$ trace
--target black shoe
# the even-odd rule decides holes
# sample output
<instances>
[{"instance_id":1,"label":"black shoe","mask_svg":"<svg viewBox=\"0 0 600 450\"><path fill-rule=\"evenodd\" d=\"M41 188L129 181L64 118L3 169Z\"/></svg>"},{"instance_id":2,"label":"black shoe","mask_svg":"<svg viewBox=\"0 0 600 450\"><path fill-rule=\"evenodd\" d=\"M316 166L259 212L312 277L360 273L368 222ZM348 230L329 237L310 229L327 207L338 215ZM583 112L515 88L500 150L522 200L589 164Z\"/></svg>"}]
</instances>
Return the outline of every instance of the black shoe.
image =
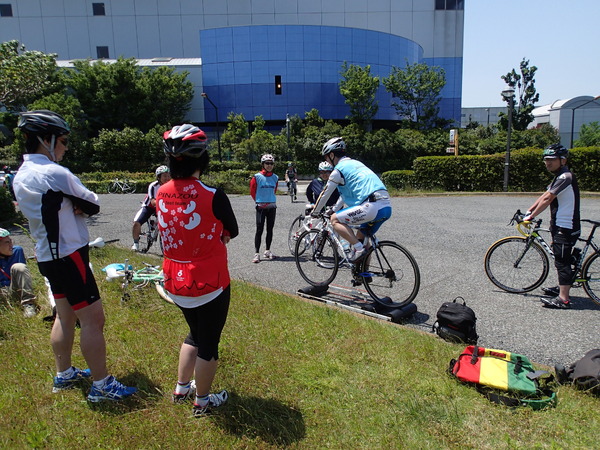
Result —
<instances>
[{"instance_id":1,"label":"black shoe","mask_svg":"<svg viewBox=\"0 0 600 450\"><path fill-rule=\"evenodd\" d=\"M552 287L543 287L542 290L544 293L545 294L550 296L557 297L559 294L559 286L554 286Z\"/></svg>"},{"instance_id":2,"label":"black shoe","mask_svg":"<svg viewBox=\"0 0 600 450\"><path fill-rule=\"evenodd\" d=\"M540 300L546 308L547 307L561 309L569 309L570 307L570 302L566 302L561 299L557 296L549 299L544 297L540 298Z\"/></svg>"}]
</instances>

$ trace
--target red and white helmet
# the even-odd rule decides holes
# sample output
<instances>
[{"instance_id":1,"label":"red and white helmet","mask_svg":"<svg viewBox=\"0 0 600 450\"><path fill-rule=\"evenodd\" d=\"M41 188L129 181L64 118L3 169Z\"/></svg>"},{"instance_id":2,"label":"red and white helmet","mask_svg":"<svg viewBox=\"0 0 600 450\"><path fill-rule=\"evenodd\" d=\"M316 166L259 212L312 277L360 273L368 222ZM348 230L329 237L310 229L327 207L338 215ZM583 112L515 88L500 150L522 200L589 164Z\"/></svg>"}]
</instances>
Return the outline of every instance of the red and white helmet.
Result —
<instances>
[{"instance_id":1,"label":"red and white helmet","mask_svg":"<svg viewBox=\"0 0 600 450\"><path fill-rule=\"evenodd\" d=\"M164 144L164 151L167 156L186 156L196 158L201 156L207 151L207 137L204 131L193 125L189 124L185 124L174 127L163 134Z\"/></svg>"},{"instance_id":2,"label":"red and white helmet","mask_svg":"<svg viewBox=\"0 0 600 450\"><path fill-rule=\"evenodd\" d=\"M275 161L273 155L269 154L263 154L261 158L261 164L265 163L266 162L270 162L274 163Z\"/></svg>"}]
</instances>

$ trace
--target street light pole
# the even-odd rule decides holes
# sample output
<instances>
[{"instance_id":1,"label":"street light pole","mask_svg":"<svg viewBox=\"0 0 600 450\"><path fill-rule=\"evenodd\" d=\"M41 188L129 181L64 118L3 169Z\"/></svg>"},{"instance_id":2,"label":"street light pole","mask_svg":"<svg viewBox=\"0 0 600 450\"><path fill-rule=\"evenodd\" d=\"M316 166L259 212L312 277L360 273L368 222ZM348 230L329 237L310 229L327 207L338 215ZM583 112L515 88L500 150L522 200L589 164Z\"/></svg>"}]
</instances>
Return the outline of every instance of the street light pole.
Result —
<instances>
[{"instance_id":1,"label":"street light pole","mask_svg":"<svg viewBox=\"0 0 600 450\"><path fill-rule=\"evenodd\" d=\"M286 116L286 125L287 145L287 155L289 160L290 153L290 120L289 113L287 113Z\"/></svg>"},{"instance_id":2,"label":"street light pole","mask_svg":"<svg viewBox=\"0 0 600 450\"><path fill-rule=\"evenodd\" d=\"M222 161L222 157L220 141L220 130L218 116L218 109L217 107L205 92L204 94L204 92L200 94L204 98L214 107L215 111L215 118L217 133L217 141L218 149L219 161L223 162Z\"/></svg>"},{"instance_id":3,"label":"street light pole","mask_svg":"<svg viewBox=\"0 0 600 450\"><path fill-rule=\"evenodd\" d=\"M505 157L504 178L503 189L506 193L508 189L509 176L510 154L511 135L512 123L512 118L514 106L514 96L515 90L511 87L507 88L501 94L504 100L508 102L508 117L507 140L506 153Z\"/></svg>"},{"instance_id":4,"label":"street light pole","mask_svg":"<svg viewBox=\"0 0 600 450\"><path fill-rule=\"evenodd\" d=\"M572 118L571 122L570 139L570 148L573 148L574 136L574 124L575 110L586 105L599 99L600 99L600 95L574 108L572 108Z\"/></svg>"}]
</instances>

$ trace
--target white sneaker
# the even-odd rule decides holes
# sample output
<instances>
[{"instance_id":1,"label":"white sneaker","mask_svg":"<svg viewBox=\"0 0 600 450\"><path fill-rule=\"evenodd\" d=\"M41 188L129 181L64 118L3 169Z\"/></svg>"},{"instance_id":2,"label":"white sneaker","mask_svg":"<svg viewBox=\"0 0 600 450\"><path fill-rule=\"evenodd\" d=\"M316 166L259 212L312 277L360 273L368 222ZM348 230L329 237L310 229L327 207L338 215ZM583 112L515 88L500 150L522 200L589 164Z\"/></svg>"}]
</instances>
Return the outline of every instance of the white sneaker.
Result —
<instances>
[{"instance_id":1,"label":"white sneaker","mask_svg":"<svg viewBox=\"0 0 600 450\"><path fill-rule=\"evenodd\" d=\"M257 252L254 256L253 260L251 261L254 263L259 263L260 261L260 254L258 253Z\"/></svg>"},{"instance_id":2,"label":"white sneaker","mask_svg":"<svg viewBox=\"0 0 600 450\"><path fill-rule=\"evenodd\" d=\"M131 248L131 250L138 252L139 252L139 243L134 243Z\"/></svg>"},{"instance_id":3,"label":"white sneaker","mask_svg":"<svg viewBox=\"0 0 600 450\"><path fill-rule=\"evenodd\" d=\"M274 254L269 250L266 250L264 253L263 257L266 259L270 260L274 260L276 258Z\"/></svg>"},{"instance_id":4,"label":"white sneaker","mask_svg":"<svg viewBox=\"0 0 600 450\"><path fill-rule=\"evenodd\" d=\"M357 249L353 247L351 252L348 258L350 260L349 261L353 262L358 260L364 256L366 252L366 248L364 247L358 250Z\"/></svg>"}]
</instances>

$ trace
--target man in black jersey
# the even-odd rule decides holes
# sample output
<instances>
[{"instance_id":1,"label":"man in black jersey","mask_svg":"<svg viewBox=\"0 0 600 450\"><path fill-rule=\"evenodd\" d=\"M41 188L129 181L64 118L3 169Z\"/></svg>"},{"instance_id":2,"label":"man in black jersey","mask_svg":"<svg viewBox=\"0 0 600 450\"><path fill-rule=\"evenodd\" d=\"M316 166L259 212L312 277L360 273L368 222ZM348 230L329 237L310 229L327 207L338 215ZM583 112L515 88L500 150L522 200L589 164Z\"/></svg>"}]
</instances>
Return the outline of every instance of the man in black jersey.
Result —
<instances>
[{"instance_id":1,"label":"man in black jersey","mask_svg":"<svg viewBox=\"0 0 600 450\"><path fill-rule=\"evenodd\" d=\"M554 144L544 150L543 157L547 170L554 174L554 178L545 193L541 195L529 209L524 220L532 220L550 205L551 219L550 229L553 241L552 245L558 277L559 287L543 288L544 292L552 296L551 298L544 297L540 299L545 306L553 308L570 308L570 290L573 280L572 251L580 234L580 197L577 179L567 166L568 150L560 144Z\"/></svg>"}]
</instances>

